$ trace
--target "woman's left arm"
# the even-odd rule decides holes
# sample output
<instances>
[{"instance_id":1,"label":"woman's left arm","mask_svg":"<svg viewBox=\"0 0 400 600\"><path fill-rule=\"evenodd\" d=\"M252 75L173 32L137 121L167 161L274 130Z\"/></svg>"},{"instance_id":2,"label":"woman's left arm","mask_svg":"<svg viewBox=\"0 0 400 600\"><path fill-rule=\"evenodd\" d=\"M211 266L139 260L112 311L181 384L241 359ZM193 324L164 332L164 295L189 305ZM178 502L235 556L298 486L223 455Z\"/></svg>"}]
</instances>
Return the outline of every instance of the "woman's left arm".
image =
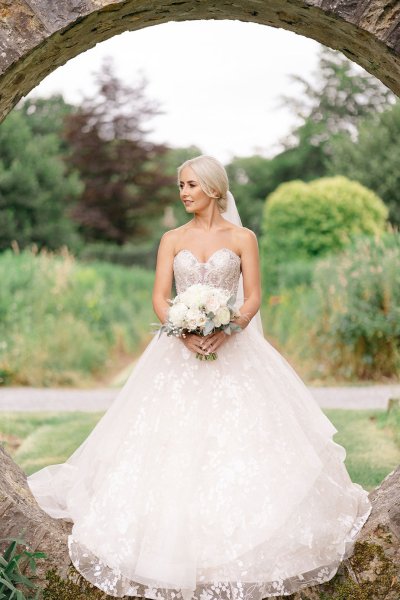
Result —
<instances>
[{"instance_id":1,"label":"woman's left arm","mask_svg":"<svg viewBox=\"0 0 400 600\"><path fill-rule=\"evenodd\" d=\"M243 329L248 325L250 321L260 308L261 300L261 288L258 245L256 235L250 230L243 227L240 233L241 259L243 281L244 303L239 309L241 316L231 320ZM201 343L203 349L207 352L213 352L230 337L223 331L219 331L206 336Z\"/></svg>"},{"instance_id":2,"label":"woman's left arm","mask_svg":"<svg viewBox=\"0 0 400 600\"><path fill-rule=\"evenodd\" d=\"M254 232L247 228L242 228L241 235L241 261L243 280L244 304L238 309L242 316L236 318L232 320L244 329L260 308L261 302L261 288L260 269L259 252L257 238Z\"/></svg>"}]
</instances>

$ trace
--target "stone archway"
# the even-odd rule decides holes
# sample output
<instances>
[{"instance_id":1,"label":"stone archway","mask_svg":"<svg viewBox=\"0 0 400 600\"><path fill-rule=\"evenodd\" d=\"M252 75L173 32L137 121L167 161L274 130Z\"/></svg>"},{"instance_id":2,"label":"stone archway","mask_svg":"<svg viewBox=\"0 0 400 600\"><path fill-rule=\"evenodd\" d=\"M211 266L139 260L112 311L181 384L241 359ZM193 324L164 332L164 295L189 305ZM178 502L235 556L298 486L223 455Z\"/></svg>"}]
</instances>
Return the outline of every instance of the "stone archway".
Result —
<instances>
[{"instance_id":1,"label":"stone archway","mask_svg":"<svg viewBox=\"0 0 400 600\"><path fill-rule=\"evenodd\" d=\"M327 46L336 49L377 77L400 97L400 3L393 0L233 0L121 0L2 0L0 4L0 122L15 104L53 70L94 45L120 33L166 22L205 19L231 19L257 23L285 29L314 39ZM24 473L16 466L0 445L0 529L1 537L19 534L21 529L27 530L26 538L32 550L41 549L51 557L51 563L64 572L68 563L66 548L66 536L71 528L69 524L52 519L40 510L29 491ZM400 540L400 467L384 480L371 494L373 512L363 532L362 540L370 558L369 562L362 558L366 581L370 578L369 568L375 570L375 547L389 576L394 578L399 569ZM374 598L396 598L384 589L382 595L374 594ZM315 598L314 591L301 594L302 598ZM42 580L45 572L43 568L38 570ZM357 582L362 573L355 574ZM351 564L349 570L350 575L354 570Z\"/></svg>"},{"instance_id":2,"label":"stone archway","mask_svg":"<svg viewBox=\"0 0 400 600\"><path fill-rule=\"evenodd\" d=\"M381 0L243 0L236 2L207 0L67 0L56 2L45 0L3 0L0 5L0 120L4 118L16 103L52 71L72 58L100 42L120 33L166 22L205 19L229 19L257 23L286 29L318 41L325 45L338 50L373 74L400 97L400 2Z\"/></svg>"}]
</instances>

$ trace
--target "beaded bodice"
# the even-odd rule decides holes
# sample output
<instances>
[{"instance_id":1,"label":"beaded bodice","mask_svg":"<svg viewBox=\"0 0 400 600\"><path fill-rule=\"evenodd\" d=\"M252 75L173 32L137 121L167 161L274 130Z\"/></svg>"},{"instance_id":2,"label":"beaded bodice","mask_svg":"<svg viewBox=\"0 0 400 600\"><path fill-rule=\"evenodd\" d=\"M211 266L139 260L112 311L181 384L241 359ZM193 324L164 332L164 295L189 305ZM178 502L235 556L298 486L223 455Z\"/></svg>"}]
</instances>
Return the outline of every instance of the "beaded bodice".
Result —
<instances>
[{"instance_id":1,"label":"beaded bodice","mask_svg":"<svg viewBox=\"0 0 400 600\"><path fill-rule=\"evenodd\" d=\"M180 250L174 257L174 275L177 294L180 293L190 286L196 283L202 283L217 287L221 287L230 291L236 295L241 269L241 260L239 255L227 248L222 248L215 251L205 263L199 261L195 255L190 250L184 249Z\"/></svg>"}]
</instances>

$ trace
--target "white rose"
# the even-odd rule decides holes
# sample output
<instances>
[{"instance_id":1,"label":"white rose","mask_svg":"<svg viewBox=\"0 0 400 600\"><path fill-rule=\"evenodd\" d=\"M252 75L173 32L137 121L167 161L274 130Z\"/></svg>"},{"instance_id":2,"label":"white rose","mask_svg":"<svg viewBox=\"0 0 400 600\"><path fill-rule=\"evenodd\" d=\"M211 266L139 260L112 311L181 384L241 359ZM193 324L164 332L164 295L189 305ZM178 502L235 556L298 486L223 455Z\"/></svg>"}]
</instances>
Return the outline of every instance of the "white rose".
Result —
<instances>
[{"instance_id":1,"label":"white rose","mask_svg":"<svg viewBox=\"0 0 400 600\"><path fill-rule=\"evenodd\" d=\"M215 317L219 322L219 323L224 325L230 322L230 312L228 308L226 307L221 307L216 313Z\"/></svg>"}]
</instances>

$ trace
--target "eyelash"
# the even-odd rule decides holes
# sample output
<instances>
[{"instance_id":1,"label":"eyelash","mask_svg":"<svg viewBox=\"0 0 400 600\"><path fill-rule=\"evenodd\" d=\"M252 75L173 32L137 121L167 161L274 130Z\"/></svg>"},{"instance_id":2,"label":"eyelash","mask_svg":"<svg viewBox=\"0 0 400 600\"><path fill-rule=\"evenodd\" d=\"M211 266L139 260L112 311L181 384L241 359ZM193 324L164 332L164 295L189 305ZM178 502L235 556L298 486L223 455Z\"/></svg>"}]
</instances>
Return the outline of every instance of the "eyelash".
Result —
<instances>
[{"instance_id":1,"label":"eyelash","mask_svg":"<svg viewBox=\"0 0 400 600\"><path fill-rule=\"evenodd\" d=\"M189 183L190 187L195 187L195 184L190 184ZM179 188L182 189L182 185L180 183Z\"/></svg>"}]
</instances>

